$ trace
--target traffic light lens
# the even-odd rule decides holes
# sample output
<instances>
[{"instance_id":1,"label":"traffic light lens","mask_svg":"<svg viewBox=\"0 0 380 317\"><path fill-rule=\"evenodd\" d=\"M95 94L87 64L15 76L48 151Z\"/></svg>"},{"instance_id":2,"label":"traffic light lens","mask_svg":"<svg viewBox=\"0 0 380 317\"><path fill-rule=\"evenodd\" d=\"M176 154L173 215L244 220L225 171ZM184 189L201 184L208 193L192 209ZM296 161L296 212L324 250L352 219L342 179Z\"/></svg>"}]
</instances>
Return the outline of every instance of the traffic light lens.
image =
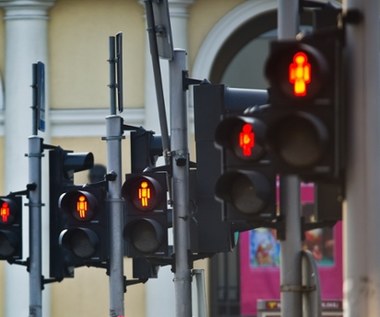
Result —
<instances>
[{"instance_id":1,"label":"traffic light lens","mask_svg":"<svg viewBox=\"0 0 380 317\"><path fill-rule=\"evenodd\" d=\"M88 203L87 199L84 195L80 195L77 200L76 207L77 219L78 217L83 220L87 220L89 215Z\"/></svg>"},{"instance_id":2,"label":"traffic light lens","mask_svg":"<svg viewBox=\"0 0 380 317\"><path fill-rule=\"evenodd\" d=\"M290 166L301 168L311 166L317 163L323 155L326 149L326 145L328 138L328 133L326 127L316 118L305 113L286 117L281 120L270 135L270 138L272 145L283 161Z\"/></svg>"},{"instance_id":3,"label":"traffic light lens","mask_svg":"<svg viewBox=\"0 0 380 317\"><path fill-rule=\"evenodd\" d=\"M267 203L266 197L264 198L260 193L262 190L262 188L258 190L257 185L248 178L244 174L239 174L235 179L233 184L231 188L231 203L241 212L245 214L254 214L259 212L264 209L264 208Z\"/></svg>"},{"instance_id":4,"label":"traffic light lens","mask_svg":"<svg viewBox=\"0 0 380 317\"><path fill-rule=\"evenodd\" d=\"M215 193L217 197L230 203L241 213L248 215L258 214L266 208L271 199L271 186L267 177L260 173L253 171L233 171L228 171L219 178L216 184Z\"/></svg>"},{"instance_id":5,"label":"traffic light lens","mask_svg":"<svg viewBox=\"0 0 380 317\"><path fill-rule=\"evenodd\" d=\"M252 149L254 148L255 144L255 134L251 125L247 123L245 123L242 127L241 131L239 134L239 146L241 150L243 158L244 157L251 157L252 153Z\"/></svg>"},{"instance_id":6,"label":"traffic light lens","mask_svg":"<svg viewBox=\"0 0 380 317\"><path fill-rule=\"evenodd\" d=\"M303 52L296 52L293 57L291 64L289 66L289 82L293 87L293 92L294 96L299 97L307 96L308 86L311 82L311 64L309 63L309 59L307 54Z\"/></svg>"},{"instance_id":7,"label":"traffic light lens","mask_svg":"<svg viewBox=\"0 0 380 317\"><path fill-rule=\"evenodd\" d=\"M17 239L15 235L12 232L8 231L0 231L0 258L7 258L11 256L15 253L17 246Z\"/></svg>"},{"instance_id":8,"label":"traffic light lens","mask_svg":"<svg viewBox=\"0 0 380 317\"><path fill-rule=\"evenodd\" d=\"M135 222L126 228L127 232L126 233L130 238L131 242L137 251L144 253L153 253L157 251L162 243L163 235L162 227L158 223L153 220L146 219L142 219ZM127 231L131 230L130 232Z\"/></svg>"},{"instance_id":9,"label":"traffic light lens","mask_svg":"<svg viewBox=\"0 0 380 317\"><path fill-rule=\"evenodd\" d=\"M132 200L134 206L138 209L142 211L151 211L156 208L159 201L160 184L153 179L146 177L142 177L131 186L129 193L125 196ZM127 196L130 195L130 197Z\"/></svg>"},{"instance_id":10,"label":"traffic light lens","mask_svg":"<svg viewBox=\"0 0 380 317\"><path fill-rule=\"evenodd\" d=\"M9 223L10 213L10 208L8 203L7 202L3 202L1 205L0 212L0 219L2 223L7 224Z\"/></svg>"},{"instance_id":11,"label":"traffic light lens","mask_svg":"<svg viewBox=\"0 0 380 317\"><path fill-rule=\"evenodd\" d=\"M73 229L64 231L62 240L62 244L68 249L76 256L83 259L89 258L95 253L98 243L98 238L96 234L92 231L88 229L80 228Z\"/></svg>"}]
</instances>

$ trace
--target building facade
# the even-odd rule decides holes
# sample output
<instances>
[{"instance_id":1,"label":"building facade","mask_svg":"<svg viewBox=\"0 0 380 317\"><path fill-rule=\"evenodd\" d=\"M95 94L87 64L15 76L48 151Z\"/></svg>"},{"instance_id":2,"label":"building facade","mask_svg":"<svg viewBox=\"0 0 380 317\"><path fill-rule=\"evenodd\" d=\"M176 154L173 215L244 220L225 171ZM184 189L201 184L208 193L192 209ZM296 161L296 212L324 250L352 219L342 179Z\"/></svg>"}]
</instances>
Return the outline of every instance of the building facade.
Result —
<instances>
[{"instance_id":1,"label":"building facade","mask_svg":"<svg viewBox=\"0 0 380 317\"><path fill-rule=\"evenodd\" d=\"M0 144L3 154L0 158L0 188L2 193L24 189L28 181L28 162L24 155L28 150L28 138L32 133L32 89L32 63L39 61L45 62L47 79L46 106L46 132L42 134L45 143L76 151L90 151L94 153L96 163L106 164L106 144L101 139L105 134L105 118L109 113L109 92L108 37L122 31L124 47L124 123L144 127L159 133L159 128L153 75L147 39L143 0L0 0L0 68L1 80L0 99ZM248 88L266 88L261 68L267 51L266 41L274 35L273 31L276 27L276 0L169 0L174 47L187 50L188 66L191 77ZM44 316L64 317L73 315L104 316L108 314L108 276L101 269L81 268L76 270L74 279L69 279L46 286L43 292L43 306ZM143 285L131 286L125 295L126 316L175 316L174 305L173 275L169 268L163 268L157 280L150 281ZM24 267L11 266L2 262L0 266L0 316L8 317L28 315L29 276ZM44 189L43 194L43 232L44 268L48 268L48 216L47 171L46 167L43 172ZM126 173L129 169L128 138L123 143L123 169ZM166 63L162 62L165 96L168 100L168 71ZM125 259L126 276L131 276L131 260ZM190 133L192 130L192 99L190 95L189 103ZM75 180L79 183L86 183L88 174L84 172ZM208 261L200 261L196 266L208 269ZM193 147L191 143L191 159L196 160ZM26 229L28 218L26 214L23 221ZM208 287L209 294L216 291ZM24 247L29 244L24 237Z\"/></svg>"}]
</instances>

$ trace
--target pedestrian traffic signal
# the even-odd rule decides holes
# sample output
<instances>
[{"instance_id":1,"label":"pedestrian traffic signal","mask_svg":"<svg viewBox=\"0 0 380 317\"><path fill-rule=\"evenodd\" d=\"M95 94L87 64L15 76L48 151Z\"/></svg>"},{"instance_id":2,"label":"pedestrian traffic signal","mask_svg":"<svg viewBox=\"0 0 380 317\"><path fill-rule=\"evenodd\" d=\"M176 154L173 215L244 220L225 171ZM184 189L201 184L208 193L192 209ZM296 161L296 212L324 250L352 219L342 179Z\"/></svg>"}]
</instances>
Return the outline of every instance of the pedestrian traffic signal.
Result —
<instances>
[{"instance_id":1,"label":"pedestrian traffic signal","mask_svg":"<svg viewBox=\"0 0 380 317\"><path fill-rule=\"evenodd\" d=\"M100 266L106 262L108 258L108 231L107 214L105 205L106 191L104 185L88 185L83 187L74 186L68 191L62 194L59 200L59 207L63 221L62 230L59 237L59 243L64 253L65 261L76 267L85 265L90 266Z\"/></svg>"},{"instance_id":2,"label":"pedestrian traffic signal","mask_svg":"<svg viewBox=\"0 0 380 317\"><path fill-rule=\"evenodd\" d=\"M227 203L226 210L226 220L232 223L233 229L237 231L244 231L256 227L266 221L270 221L275 217L276 213L275 195L276 189L276 175L266 148L266 131L267 129L263 113L267 110L264 106L264 110L257 108L248 115L244 116L228 116L223 119L217 127L215 134L215 141L221 150L222 154L223 170L216 183L215 190L215 194L223 203Z\"/></svg>"},{"instance_id":3,"label":"pedestrian traffic signal","mask_svg":"<svg viewBox=\"0 0 380 317\"><path fill-rule=\"evenodd\" d=\"M85 186L74 185L74 176L76 172L87 170L93 167L94 158L92 153L75 153L56 147L49 152L49 174L50 196L50 276L60 281L66 277L74 277L74 268L85 265L90 266L103 266L107 258L108 239L106 210L105 206L106 192L104 183L92 184Z\"/></svg>"},{"instance_id":4,"label":"pedestrian traffic signal","mask_svg":"<svg viewBox=\"0 0 380 317\"><path fill-rule=\"evenodd\" d=\"M0 197L0 260L7 260L11 262L22 258L22 198L19 196L10 195L6 196Z\"/></svg>"},{"instance_id":5,"label":"pedestrian traffic signal","mask_svg":"<svg viewBox=\"0 0 380 317\"><path fill-rule=\"evenodd\" d=\"M167 232L168 226L167 203L167 193L166 172L147 172L145 173L127 174L126 179L122 187L122 195L125 201L124 232L125 246L126 250L125 254L129 257L140 257L168 255L168 237Z\"/></svg>"},{"instance_id":6,"label":"pedestrian traffic signal","mask_svg":"<svg viewBox=\"0 0 380 317\"><path fill-rule=\"evenodd\" d=\"M268 94L266 90L230 88L223 85L216 85L205 82L194 87L194 115L196 150L196 171L191 174L191 201L193 206L191 228L191 249L193 253L213 253L230 251L234 245L232 222L227 221L229 210L232 206L215 199L215 188L219 177L224 170L223 154L215 147L215 131L223 117L241 114L247 108L267 104ZM238 133L242 132L241 137L234 145L234 152L243 157L247 155L258 155L258 142L261 137L260 133L250 131L247 125L245 129L241 129ZM232 141L226 130L226 143L231 144Z\"/></svg>"},{"instance_id":7,"label":"pedestrian traffic signal","mask_svg":"<svg viewBox=\"0 0 380 317\"><path fill-rule=\"evenodd\" d=\"M341 177L344 165L343 160L345 114L342 103L342 74L342 43L338 31L321 35L316 33L299 40L284 40L272 42L269 56L265 68L265 73L270 85L270 103L273 108L273 114L267 136L268 143L273 152L273 160L279 172L286 174L297 174L307 180L336 180Z\"/></svg>"}]
</instances>

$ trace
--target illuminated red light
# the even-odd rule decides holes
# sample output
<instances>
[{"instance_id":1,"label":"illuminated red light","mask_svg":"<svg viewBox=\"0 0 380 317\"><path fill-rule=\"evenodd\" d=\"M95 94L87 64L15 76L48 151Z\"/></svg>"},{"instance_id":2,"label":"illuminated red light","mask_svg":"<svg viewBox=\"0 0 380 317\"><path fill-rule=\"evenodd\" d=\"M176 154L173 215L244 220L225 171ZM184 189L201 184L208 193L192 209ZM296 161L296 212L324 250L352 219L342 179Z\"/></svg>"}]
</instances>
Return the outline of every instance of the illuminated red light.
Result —
<instances>
[{"instance_id":1,"label":"illuminated red light","mask_svg":"<svg viewBox=\"0 0 380 317\"><path fill-rule=\"evenodd\" d=\"M8 203L7 202L3 202L1 206L0 211L1 222L3 223L7 223L9 222L10 212L10 208Z\"/></svg>"},{"instance_id":2,"label":"illuminated red light","mask_svg":"<svg viewBox=\"0 0 380 317\"><path fill-rule=\"evenodd\" d=\"M302 97L307 95L307 87L311 82L311 65L308 60L308 55L303 52L298 52L294 54L293 59L289 67L289 81L293 86L293 94L298 97Z\"/></svg>"},{"instance_id":3,"label":"illuminated red light","mask_svg":"<svg viewBox=\"0 0 380 317\"><path fill-rule=\"evenodd\" d=\"M254 148L255 144L255 135L251 124L245 123L242 127L241 131L239 134L239 147L241 148L243 156L248 157L252 156L252 149Z\"/></svg>"},{"instance_id":4,"label":"illuminated red light","mask_svg":"<svg viewBox=\"0 0 380 317\"><path fill-rule=\"evenodd\" d=\"M80 195L78 198L76 206L76 211L79 216L80 219L86 219L88 215L88 203L86 198L84 195Z\"/></svg>"},{"instance_id":5,"label":"illuminated red light","mask_svg":"<svg viewBox=\"0 0 380 317\"><path fill-rule=\"evenodd\" d=\"M138 198L140 205L144 208L150 207L151 191L150 185L148 182L148 181L142 180L138 189Z\"/></svg>"}]
</instances>

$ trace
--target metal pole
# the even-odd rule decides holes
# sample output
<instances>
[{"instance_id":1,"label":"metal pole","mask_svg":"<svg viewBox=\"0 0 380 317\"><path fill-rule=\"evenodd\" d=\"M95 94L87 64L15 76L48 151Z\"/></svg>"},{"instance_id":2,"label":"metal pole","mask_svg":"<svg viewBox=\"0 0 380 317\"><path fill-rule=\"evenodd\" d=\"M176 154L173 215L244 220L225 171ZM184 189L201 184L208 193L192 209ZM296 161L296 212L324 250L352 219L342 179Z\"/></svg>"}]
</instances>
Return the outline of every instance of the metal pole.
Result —
<instances>
[{"instance_id":1,"label":"metal pole","mask_svg":"<svg viewBox=\"0 0 380 317\"><path fill-rule=\"evenodd\" d=\"M187 131L187 119L186 94L183 88L183 72L186 68L186 52L183 50L175 50L173 60L169 62L170 72L170 92L171 126L172 169L173 203L174 225L173 224L174 236L175 266L175 275L174 282L175 286L176 308L176 316L187 317L192 317L191 284L191 269L189 266L189 161Z\"/></svg>"},{"instance_id":2,"label":"metal pole","mask_svg":"<svg viewBox=\"0 0 380 317\"><path fill-rule=\"evenodd\" d=\"M380 115L380 72L379 68L380 62L380 40L378 35L380 4L378 0L343 0L344 13L348 13L357 10L363 18L355 24L348 24L346 28L347 32L346 40L348 62L347 77L348 132L348 160L346 184L347 210L343 213L344 225L344 311L346 317L369 316L378 316L380 312L380 254L374 250L380 242L379 228L380 224L380 215L379 211L380 199L376 189L380 187L380 171L379 167L380 155L380 127L379 123Z\"/></svg>"},{"instance_id":3,"label":"metal pole","mask_svg":"<svg viewBox=\"0 0 380 317\"><path fill-rule=\"evenodd\" d=\"M280 275L281 291L281 311L282 317L302 317L302 305L301 286L302 282L301 269L301 252L302 248L301 241L300 195L300 183L298 177L294 175L281 177L280 184L280 210L285 222L285 240L281 241L281 271ZM278 39L294 38L298 30L299 23L298 22L298 0L278 0Z\"/></svg>"},{"instance_id":4,"label":"metal pole","mask_svg":"<svg viewBox=\"0 0 380 317\"><path fill-rule=\"evenodd\" d=\"M170 151L169 142L169 138L167 122L165 104L163 90L161 71L157 46L155 30L153 9L152 4L152 0L144 0L145 4L147 20L147 29L152 61L156 92L159 119L162 141L163 151L166 165L169 165L169 159L168 154Z\"/></svg>"},{"instance_id":5,"label":"metal pole","mask_svg":"<svg viewBox=\"0 0 380 317\"><path fill-rule=\"evenodd\" d=\"M42 317L42 277L41 268L42 264L41 219L41 168L42 146L43 142L41 138L37 136L32 136L28 138L29 146L29 151L28 155L29 165L29 184L35 184L36 186L31 189L29 193L29 202L30 224L29 228L30 242L30 258L29 256L30 263L29 270L30 290L29 294L30 298L29 313L30 317Z\"/></svg>"},{"instance_id":6,"label":"metal pole","mask_svg":"<svg viewBox=\"0 0 380 317\"><path fill-rule=\"evenodd\" d=\"M125 281L123 271L123 237L122 233L123 225L123 201L121 197L121 144L123 129L123 121L120 116L112 115L106 118L106 126L107 132L106 136L107 146L107 168L108 174L113 176L108 181L108 208L110 223L110 255L109 272L110 276L109 280L110 296L110 317L115 317L124 316L124 303Z\"/></svg>"}]
</instances>

